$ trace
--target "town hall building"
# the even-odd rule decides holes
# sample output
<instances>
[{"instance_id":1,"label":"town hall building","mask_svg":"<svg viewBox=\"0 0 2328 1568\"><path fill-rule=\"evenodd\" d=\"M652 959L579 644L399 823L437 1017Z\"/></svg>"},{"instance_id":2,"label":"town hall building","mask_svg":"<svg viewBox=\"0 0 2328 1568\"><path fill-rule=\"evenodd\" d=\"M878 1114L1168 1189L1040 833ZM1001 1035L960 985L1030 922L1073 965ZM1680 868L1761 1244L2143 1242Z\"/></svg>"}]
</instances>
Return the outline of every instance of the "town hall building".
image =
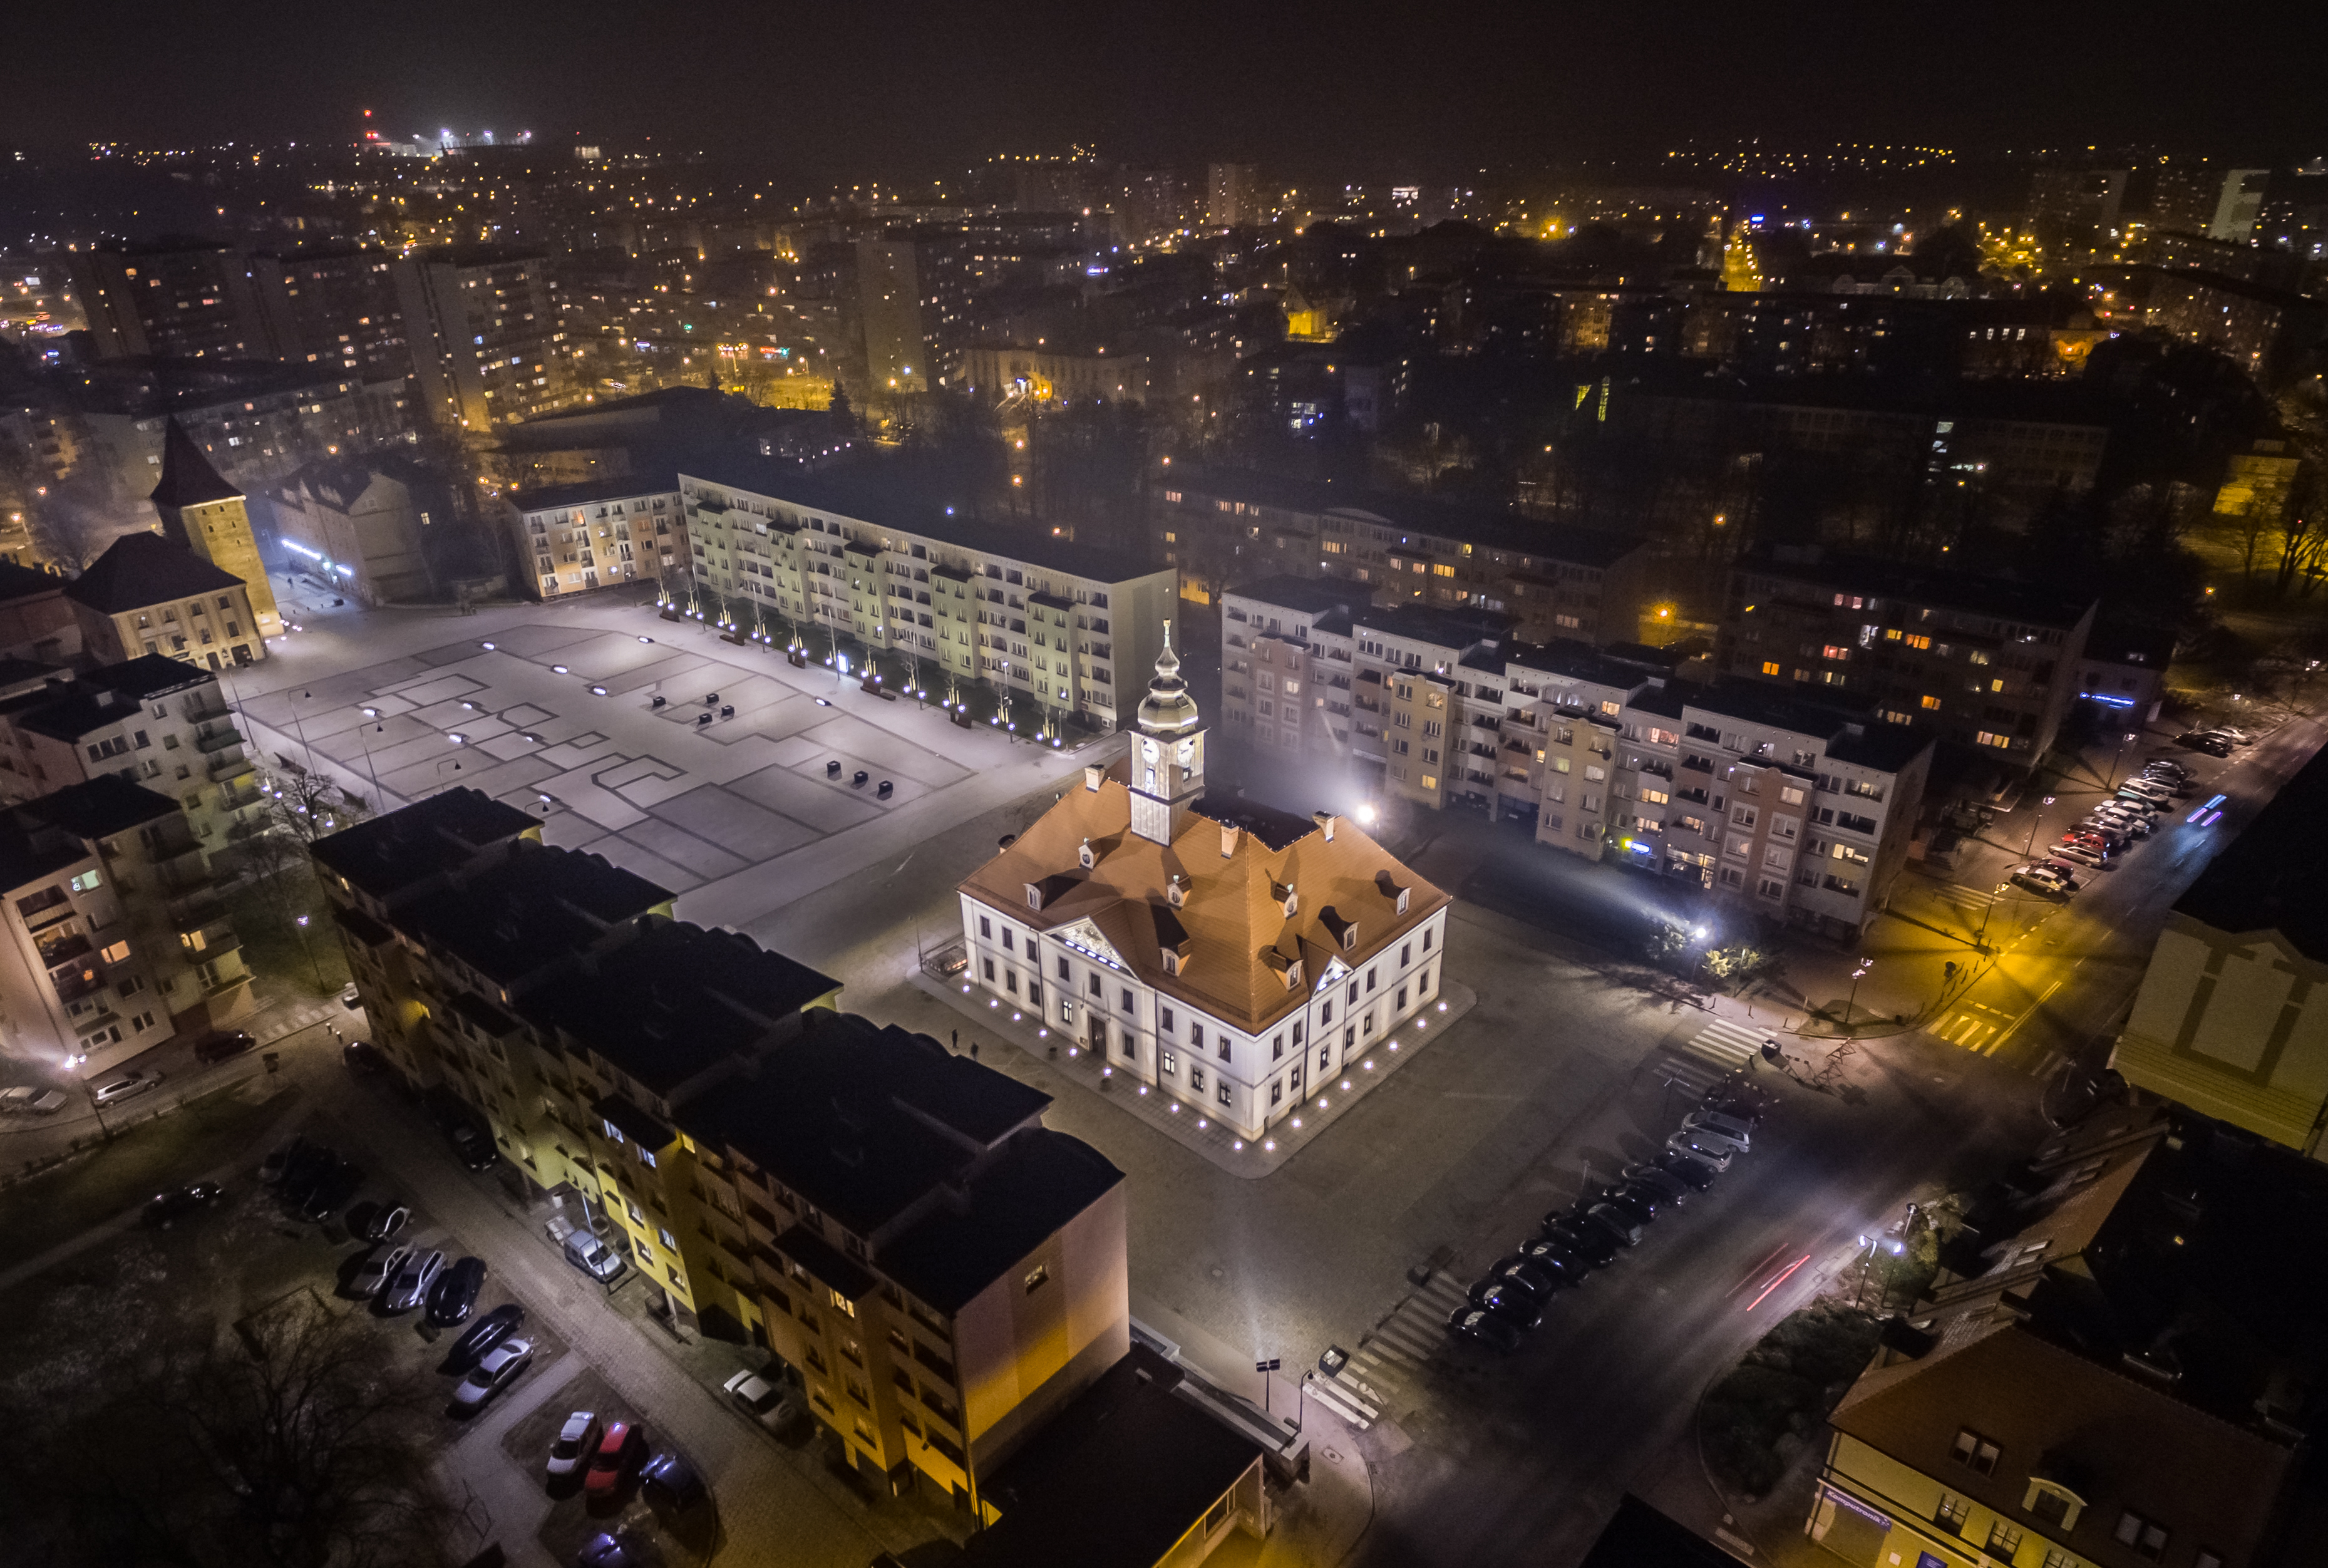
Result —
<instances>
[{"instance_id":1,"label":"town hall building","mask_svg":"<svg viewBox=\"0 0 2328 1568\"><path fill-rule=\"evenodd\" d=\"M1168 637L1124 760L1092 768L1039 821L960 885L971 980L1092 1053L1130 1084L1146 1084L1247 1138L1255 1138L1368 1058L1376 1072L1393 1069L1403 1056L1376 1047L1441 993L1449 896L1416 876L1346 816L1296 816L1206 791L1205 732Z\"/></svg>"}]
</instances>

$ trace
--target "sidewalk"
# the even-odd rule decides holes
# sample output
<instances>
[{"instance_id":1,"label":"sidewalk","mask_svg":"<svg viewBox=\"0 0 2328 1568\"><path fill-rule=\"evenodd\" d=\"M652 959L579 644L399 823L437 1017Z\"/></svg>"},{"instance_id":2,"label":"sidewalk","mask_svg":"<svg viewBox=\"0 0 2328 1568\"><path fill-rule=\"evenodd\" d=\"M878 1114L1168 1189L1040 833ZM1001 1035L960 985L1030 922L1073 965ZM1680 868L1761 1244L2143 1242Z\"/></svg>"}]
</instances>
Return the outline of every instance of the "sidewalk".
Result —
<instances>
[{"instance_id":1,"label":"sidewalk","mask_svg":"<svg viewBox=\"0 0 2328 1568\"><path fill-rule=\"evenodd\" d=\"M1204 1107L1119 1075L1088 1051L965 982L943 983L916 967L908 977L915 989L951 1008L972 1028L966 1049L999 1042L1051 1068L1234 1176L1252 1180L1269 1175L1341 1119L1346 1110L1389 1075L1398 1058L1427 1047L1471 1010L1478 998L1468 988L1447 981L1437 1002L1381 1038L1356 1067L1268 1130L1261 1141L1247 1141L1212 1119Z\"/></svg>"}]
</instances>

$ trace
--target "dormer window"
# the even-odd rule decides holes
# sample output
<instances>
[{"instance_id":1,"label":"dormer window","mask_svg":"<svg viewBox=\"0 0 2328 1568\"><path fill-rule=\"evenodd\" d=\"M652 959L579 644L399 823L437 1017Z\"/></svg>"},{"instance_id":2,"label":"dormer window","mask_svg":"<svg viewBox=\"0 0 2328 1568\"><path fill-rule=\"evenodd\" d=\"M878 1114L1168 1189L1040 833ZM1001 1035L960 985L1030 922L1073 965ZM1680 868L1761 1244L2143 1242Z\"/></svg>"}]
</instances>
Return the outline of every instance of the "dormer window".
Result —
<instances>
[{"instance_id":1,"label":"dormer window","mask_svg":"<svg viewBox=\"0 0 2328 1568\"><path fill-rule=\"evenodd\" d=\"M1181 973L1182 963L1179 953L1168 947L1160 949L1161 965L1167 974L1177 977Z\"/></svg>"},{"instance_id":2,"label":"dormer window","mask_svg":"<svg viewBox=\"0 0 2328 1568\"><path fill-rule=\"evenodd\" d=\"M1089 840L1085 838L1081 843L1078 851L1079 864L1085 869L1094 869L1095 857Z\"/></svg>"},{"instance_id":3,"label":"dormer window","mask_svg":"<svg viewBox=\"0 0 2328 1568\"><path fill-rule=\"evenodd\" d=\"M1029 883L1025 885L1028 906L1030 909L1037 910L1041 909L1042 900L1041 890L1037 884Z\"/></svg>"},{"instance_id":4,"label":"dormer window","mask_svg":"<svg viewBox=\"0 0 2328 1568\"><path fill-rule=\"evenodd\" d=\"M1272 897L1279 906L1284 917L1291 918L1299 914L1299 898L1297 890L1293 887L1272 880L1271 886Z\"/></svg>"},{"instance_id":5,"label":"dormer window","mask_svg":"<svg viewBox=\"0 0 2328 1568\"><path fill-rule=\"evenodd\" d=\"M1169 878L1166 891L1168 904L1172 907L1178 908L1185 906L1186 897L1186 887L1184 879L1180 874L1175 873Z\"/></svg>"},{"instance_id":6,"label":"dormer window","mask_svg":"<svg viewBox=\"0 0 2328 1568\"><path fill-rule=\"evenodd\" d=\"M2059 1526L2064 1533L2074 1528L2085 1505L2085 1500L2066 1487L2042 1477L2032 1476L2024 1494L2023 1508L2042 1523Z\"/></svg>"}]
</instances>

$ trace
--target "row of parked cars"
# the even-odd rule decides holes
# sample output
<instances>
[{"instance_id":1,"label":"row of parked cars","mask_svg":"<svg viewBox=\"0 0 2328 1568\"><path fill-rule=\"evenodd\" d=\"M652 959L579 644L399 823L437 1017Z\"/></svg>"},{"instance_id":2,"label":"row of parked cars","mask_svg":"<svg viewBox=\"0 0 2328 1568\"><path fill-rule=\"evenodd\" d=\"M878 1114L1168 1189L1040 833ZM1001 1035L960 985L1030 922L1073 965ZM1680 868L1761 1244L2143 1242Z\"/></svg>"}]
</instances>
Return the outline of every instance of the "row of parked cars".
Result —
<instances>
[{"instance_id":1,"label":"row of parked cars","mask_svg":"<svg viewBox=\"0 0 2328 1568\"><path fill-rule=\"evenodd\" d=\"M1735 1157L1750 1151L1753 1131L1769 1109L1769 1096L1741 1075L1735 1074L1714 1085L1654 1159L1625 1167L1617 1180L1544 1216L1536 1233L1470 1287L1466 1304L1450 1314L1447 1328L1463 1338L1507 1353L1517 1348L1561 1289L1582 1286L1595 1269L1610 1266L1627 1250L1639 1244L1656 1219L1709 1189Z\"/></svg>"},{"instance_id":2,"label":"row of parked cars","mask_svg":"<svg viewBox=\"0 0 2328 1568\"><path fill-rule=\"evenodd\" d=\"M2253 744L2257 736L2248 731L2228 725L2187 732L2175 737L2175 744L2187 749L2197 750L2220 758L2229 756L2234 748Z\"/></svg>"},{"instance_id":3,"label":"row of parked cars","mask_svg":"<svg viewBox=\"0 0 2328 1568\"><path fill-rule=\"evenodd\" d=\"M2163 758L2152 762L2118 785L2113 797L2097 805L2083 820L2066 830L2044 859L2015 869L2011 878L2015 885L2056 896L2065 896L2078 888L2079 868L2100 868L2152 833L2163 813L2175 810L2177 801L2192 793L2196 783L2193 772L2180 763Z\"/></svg>"}]
</instances>

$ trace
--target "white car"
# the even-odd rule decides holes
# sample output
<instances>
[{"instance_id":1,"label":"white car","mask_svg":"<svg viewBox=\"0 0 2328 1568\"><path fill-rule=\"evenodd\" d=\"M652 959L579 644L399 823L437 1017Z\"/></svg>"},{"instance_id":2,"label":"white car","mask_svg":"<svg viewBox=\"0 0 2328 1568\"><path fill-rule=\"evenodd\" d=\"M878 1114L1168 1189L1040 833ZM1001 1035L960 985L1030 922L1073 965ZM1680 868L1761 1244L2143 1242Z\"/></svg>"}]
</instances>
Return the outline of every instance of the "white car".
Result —
<instances>
[{"instance_id":1,"label":"white car","mask_svg":"<svg viewBox=\"0 0 2328 1568\"><path fill-rule=\"evenodd\" d=\"M384 1309L391 1312L408 1310L419 1305L444 1270L446 1260L441 1249L421 1253L417 1249L409 1253L387 1287L383 1299Z\"/></svg>"},{"instance_id":2,"label":"white car","mask_svg":"<svg viewBox=\"0 0 2328 1568\"><path fill-rule=\"evenodd\" d=\"M396 1276L411 1254L412 1248L402 1244L385 1244L377 1248L358 1269L350 1282L349 1293L357 1300L368 1300L378 1295L386 1284Z\"/></svg>"},{"instance_id":3,"label":"white car","mask_svg":"<svg viewBox=\"0 0 2328 1568\"><path fill-rule=\"evenodd\" d=\"M548 1475L554 1479L577 1475L598 1447L602 1433L601 1424L596 1413L588 1411L577 1411L570 1413L552 1446L547 1463Z\"/></svg>"},{"instance_id":4,"label":"white car","mask_svg":"<svg viewBox=\"0 0 2328 1568\"><path fill-rule=\"evenodd\" d=\"M61 1090L39 1085L17 1085L0 1092L0 1112L47 1114L55 1113L67 1103L67 1097Z\"/></svg>"},{"instance_id":5,"label":"white car","mask_svg":"<svg viewBox=\"0 0 2328 1568\"><path fill-rule=\"evenodd\" d=\"M780 1432L790 1426L799 1414L799 1408L778 1389L758 1376L748 1371L739 1371L729 1377L723 1385L724 1390L768 1431Z\"/></svg>"},{"instance_id":6,"label":"white car","mask_svg":"<svg viewBox=\"0 0 2328 1568\"><path fill-rule=\"evenodd\" d=\"M2032 864L2015 868L2010 874L2010 880L2016 885L2032 890L2058 895L2066 895L2073 885L2068 877L2050 866Z\"/></svg>"},{"instance_id":7,"label":"white car","mask_svg":"<svg viewBox=\"0 0 2328 1568\"><path fill-rule=\"evenodd\" d=\"M465 1412L477 1409L521 1376L529 1364L535 1346L529 1339L509 1339L492 1349L454 1390L453 1404Z\"/></svg>"}]
</instances>

